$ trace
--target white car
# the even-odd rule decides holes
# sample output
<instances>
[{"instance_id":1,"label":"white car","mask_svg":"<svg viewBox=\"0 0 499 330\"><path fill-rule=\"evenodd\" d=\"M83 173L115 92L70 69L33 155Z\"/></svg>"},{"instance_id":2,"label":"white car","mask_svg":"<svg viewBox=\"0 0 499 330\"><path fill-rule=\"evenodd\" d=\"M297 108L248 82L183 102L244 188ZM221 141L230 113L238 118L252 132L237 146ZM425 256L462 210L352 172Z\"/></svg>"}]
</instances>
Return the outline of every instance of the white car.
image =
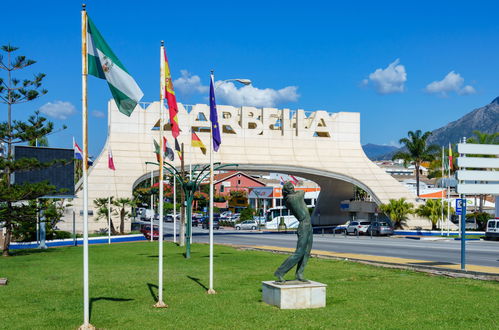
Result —
<instances>
[{"instance_id":1,"label":"white car","mask_svg":"<svg viewBox=\"0 0 499 330\"><path fill-rule=\"evenodd\" d=\"M485 236L488 239L499 239L499 218L494 218L496 219L492 219L488 220L487 225Z\"/></svg>"},{"instance_id":2,"label":"white car","mask_svg":"<svg viewBox=\"0 0 499 330\"><path fill-rule=\"evenodd\" d=\"M235 225L235 229L237 230L246 229L255 230L258 228L258 224L257 221L253 220L245 220L247 221L242 221L242 222Z\"/></svg>"},{"instance_id":3,"label":"white car","mask_svg":"<svg viewBox=\"0 0 499 330\"><path fill-rule=\"evenodd\" d=\"M346 229L346 233L348 234L353 233L354 235L361 234L367 234L368 227L372 224L368 221L364 220L358 220L354 221L351 221L348 225Z\"/></svg>"}]
</instances>

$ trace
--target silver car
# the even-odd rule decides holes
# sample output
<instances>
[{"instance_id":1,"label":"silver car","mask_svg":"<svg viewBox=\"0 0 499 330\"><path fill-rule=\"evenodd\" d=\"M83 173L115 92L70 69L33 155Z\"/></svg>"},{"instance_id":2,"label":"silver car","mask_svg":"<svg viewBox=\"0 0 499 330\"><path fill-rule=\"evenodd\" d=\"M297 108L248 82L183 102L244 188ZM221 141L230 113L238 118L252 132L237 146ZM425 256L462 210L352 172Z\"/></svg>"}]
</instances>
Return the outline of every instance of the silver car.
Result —
<instances>
[{"instance_id":1,"label":"silver car","mask_svg":"<svg viewBox=\"0 0 499 330\"><path fill-rule=\"evenodd\" d=\"M378 235L376 236L385 235L393 235L393 228L386 222L381 221L383 222L373 222L369 227L366 234L371 235L371 231L373 235Z\"/></svg>"},{"instance_id":2,"label":"silver car","mask_svg":"<svg viewBox=\"0 0 499 330\"><path fill-rule=\"evenodd\" d=\"M237 230L246 229L255 230L258 228L258 224L257 221L253 220L245 220L247 221L242 221L242 222L235 225L235 229Z\"/></svg>"}]
</instances>

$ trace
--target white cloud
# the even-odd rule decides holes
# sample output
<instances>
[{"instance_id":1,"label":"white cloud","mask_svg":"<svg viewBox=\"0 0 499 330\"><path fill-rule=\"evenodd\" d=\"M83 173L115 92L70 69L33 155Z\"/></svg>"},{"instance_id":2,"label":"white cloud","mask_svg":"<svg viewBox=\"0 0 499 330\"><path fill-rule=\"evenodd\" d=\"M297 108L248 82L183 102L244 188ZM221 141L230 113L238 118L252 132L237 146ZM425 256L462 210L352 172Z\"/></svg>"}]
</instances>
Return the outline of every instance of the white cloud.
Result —
<instances>
[{"instance_id":1,"label":"white cloud","mask_svg":"<svg viewBox=\"0 0 499 330\"><path fill-rule=\"evenodd\" d=\"M230 105L237 106L273 107L274 107L278 104L289 102L296 102L300 96L297 92L298 87L294 86L290 86L277 90L269 88L260 89L250 85L237 88L234 83L228 82L230 83L225 83L219 86L216 94L219 100Z\"/></svg>"},{"instance_id":2,"label":"white cloud","mask_svg":"<svg viewBox=\"0 0 499 330\"><path fill-rule=\"evenodd\" d=\"M445 97L451 92L455 92L461 95L467 95L476 93L476 90L471 85L467 85L463 87L464 83L464 78L458 73L451 71L440 81L435 81L427 85L425 89L428 93L433 93Z\"/></svg>"},{"instance_id":3,"label":"white cloud","mask_svg":"<svg viewBox=\"0 0 499 330\"><path fill-rule=\"evenodd\" d=\"M197 75L193 75L186 70L181 70L181 77L173 81L174 86L175 90L185 95L201 93L207 93L210 87L202 85L200 77Z\"/></svg>"},{"instance_id":4,"label":"white cloud","mask_svg":"<svg viewBox=\"0 0 499 330\"><path fill-rule=\"evenodd\" d=\"M215 83L218 86L216 91L217 103L238 106L273 107L279 104L287 102L296 102L300 96L297 92L298 87L294 86L290 86L277 90L269 88L264 89L260 89L250 85L238 88L234 83L230 82L220 84L220 80ZM199 76L193 75L186 70L181 70L181 77L173 81L174 89L185 95L194 94L205 94L208 99L209 86L202 84Z\"/></svg>"},{"instance_id":5,"label":"white cloud","mask_svg":"<svg viewBox=\"0 0 499 330\"><path fill-rule=\"evenodd\" d=\"M64 120L70 116L76 113L76 107L69 102L59 101L54 101L53 103L49 102L45 104L40 108L40 112L46 115L57 119Z\"/></svg>"},{"instance_id":6,"label":"white cloud","mask_svg":"<svg viewBox=\"0 0 499 330\"><path fill-rule=\"evenodd\" d=\"M379 68L369 75L369 78L362 81L362 85L367 85L371 83L379 94L402 93L405 89L404 85L407 80L407 74L404 65L399 64L400 60L396 59L395 61L391 63L384 69Z\"/></svg>"},{"instance_id":7,"label":"white cloud","mask_svg":"<svg viewBox=\"0 0 499 330\"><path fill-rule=\"evenodd\" d=\"M97 110L93 110L91 114L92 114L92 116L99 118L103 118L105 117L105 113L102 112Z\"/></svg>"}]
</instances>

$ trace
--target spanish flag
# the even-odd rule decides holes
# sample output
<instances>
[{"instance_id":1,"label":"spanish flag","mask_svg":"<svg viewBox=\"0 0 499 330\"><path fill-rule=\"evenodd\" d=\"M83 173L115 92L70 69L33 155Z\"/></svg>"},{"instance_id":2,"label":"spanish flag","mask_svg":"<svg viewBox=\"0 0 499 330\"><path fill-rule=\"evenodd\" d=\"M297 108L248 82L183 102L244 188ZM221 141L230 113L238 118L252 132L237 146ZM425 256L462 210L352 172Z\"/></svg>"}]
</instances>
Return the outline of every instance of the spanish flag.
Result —
<instances>
[{"instance_id":1,"label":"spanish flag","mask_svg":"<svg viewBox=\"0 0 499 330\"><path fill-rule=\"evenodd\" d=\"M205 155L206 153L206 148L202 141L200 139L194 131L192 131L191 144L191 146L200 148L203 154Z\"/></svg>"},{"instance_id":2,"label":"spanish flag","mask_svg":"<svg viewBox=\"0 0 499 330\"><path fill-rule=\"evenodd\" d=\"M178 109L175 94L168 62L166 52L166 50L163 46L163 55L161 63L161 69L163 72L165 81L163 82L164 90L162 91L164 98L166 98L169 110L169 116L172 133L173 137L176 138L178 137L180 131L178 123Z\"/></svg>"},{"instance_id":3,"label":"spanish flag","mask_svg":"<svg viewBox=\"0 0 499 330\"><path fill-rule=\"evenodd\" d=\"M449 152L448 156L449 164L449 169L452 170L453 168L453 161L452 148L450 142L449 144Z\"/></svg>"}]
</instances>

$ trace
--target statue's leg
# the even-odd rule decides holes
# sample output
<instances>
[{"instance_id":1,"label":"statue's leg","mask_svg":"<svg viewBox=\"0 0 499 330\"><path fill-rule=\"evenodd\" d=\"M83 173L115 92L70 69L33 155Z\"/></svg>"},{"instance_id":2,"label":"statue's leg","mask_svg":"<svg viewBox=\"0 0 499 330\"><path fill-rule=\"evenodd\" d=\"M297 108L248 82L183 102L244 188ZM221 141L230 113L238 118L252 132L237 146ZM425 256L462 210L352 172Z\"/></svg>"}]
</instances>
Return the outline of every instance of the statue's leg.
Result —
<instances>
[{"instance_id":1,"label":"statue's leg","mask_svg":"<svg viewBox=\"0 0 499 330\"><path fill-rule=\"evenodd\" d=\"M303 248L305 243L304 238L299 235L298 234L298 239L297 246L295 252L284 261L275 272L274 275L279 278L278 279L279 282L284 282L284 275L292 268L303 258L304 248Z\"/></svg>"},{"instance_id":2,"label":"statue's leg","mask_svg":"<svg viewBox=\"0 0 499 330\"><path fill-rule=\"evenodd\" d=\"M303 257L298 261L296 272L296 278L297 280L306 282L307 281L304 277L303 273L309 259L313 241L313 233L311 232L308 236L306 241L305 244Z\"/></svg>"}]
</instances>

